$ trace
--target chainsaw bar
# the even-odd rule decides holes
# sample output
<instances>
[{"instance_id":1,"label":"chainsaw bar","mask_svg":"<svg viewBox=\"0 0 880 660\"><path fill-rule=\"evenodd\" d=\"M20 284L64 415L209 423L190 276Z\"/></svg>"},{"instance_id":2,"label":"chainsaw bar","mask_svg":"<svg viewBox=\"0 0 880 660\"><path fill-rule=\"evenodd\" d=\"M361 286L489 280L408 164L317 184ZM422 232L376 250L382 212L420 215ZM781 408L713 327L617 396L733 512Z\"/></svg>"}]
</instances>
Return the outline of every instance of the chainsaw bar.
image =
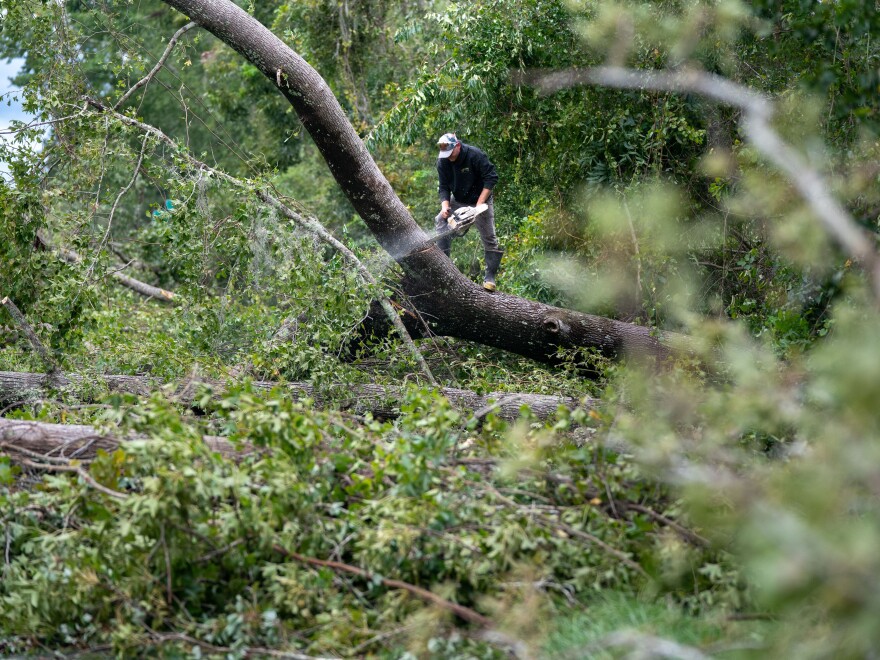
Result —
<instances>
[{"instance_id":1,"label":"chainsaw bar","mask_svg":"<svg viewBox=\"0 0 880 660\"><path fill-rule=\"evenodd\" d=\"M481 204L475 207L462 207L453 212L447 221L448 229L440 232L429 238L428 242L432 243L442 238L449 236L463 236L466 232L474 223L479 216L488 209L488 204Z\"/></svg>"}]
</instances>

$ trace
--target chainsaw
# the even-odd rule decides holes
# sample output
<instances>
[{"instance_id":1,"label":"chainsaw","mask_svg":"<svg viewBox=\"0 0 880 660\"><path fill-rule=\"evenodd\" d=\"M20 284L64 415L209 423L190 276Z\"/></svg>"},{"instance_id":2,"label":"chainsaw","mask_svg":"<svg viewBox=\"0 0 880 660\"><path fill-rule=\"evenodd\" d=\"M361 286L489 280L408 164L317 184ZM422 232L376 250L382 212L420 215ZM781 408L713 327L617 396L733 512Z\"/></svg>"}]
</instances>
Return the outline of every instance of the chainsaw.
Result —
<instances>
[{"instance_id":1,"label":"chainsaw","mask_svg":"<svg viewBox=\"0 0 880 660\"><path fill-rule=\"evenodd\" d=\"M479 216L488 209L488 205L484 203L473 207L467 206L461 207L452 213L447 220L447 225L448 229L441 231L429 239L429 242L434 242L445 237L459 237L464 236Z\"/></svg>"}]
</instances>

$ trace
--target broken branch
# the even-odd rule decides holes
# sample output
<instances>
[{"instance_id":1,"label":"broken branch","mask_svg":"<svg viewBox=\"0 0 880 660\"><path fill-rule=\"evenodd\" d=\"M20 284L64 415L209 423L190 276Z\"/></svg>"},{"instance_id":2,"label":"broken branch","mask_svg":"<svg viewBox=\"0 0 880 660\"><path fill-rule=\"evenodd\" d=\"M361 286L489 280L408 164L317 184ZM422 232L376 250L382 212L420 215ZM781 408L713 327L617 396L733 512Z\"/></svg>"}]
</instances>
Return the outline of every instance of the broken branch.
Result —
<instances>
[{"instance_id":1,"label":"broken branch","mask_svg":"<svg viewBox=\"0 0 880 660\"><path fill-rule=\"evenodd\" d=\"M55 377L61 376L62 373L60 367L49 351L39 338L27 320L12 300L8 297L4 297L0 302L6 308L13 320L25 335L36 352L39 356L49 372L50 376Z\"/></svg>"},{"instance_id":2,"label":"broken branch","mask_svg":"<svg viewBox=\"0 0 880 660\"><path fill-rule=\"evenodd\" d=\"M338 572L350 573L372 581L377 581L386 587L405 590L423 600L436 605L451 612L463 620L481 627L487 627L491 626L491 620L474 610L456 603L446 600L430 591L412 584L399 580L386 578L369 572L363 569L340 562L308 557L286 549L277 543L272 546L278 552L297 561L314 566L329 568Z\"/></svg>"},{"instance_id":3,"label":"broken branch","mask_svg":"<svg viewBox=\"0 0 880 660\"><path fill-rule=\"evenodd\" d=\"M185 33L198 25L194 22L189 22L174 33L162 55L150 72L127 91L116 103L113 107L116 109L120 108L137 90L146 85L157 75L166 62L178 41Z\"/></svg>"},{"instance_id":4,"label":"broken branch","mask_svg":"<svg viewBox=\"0 0 880 660\"><path fill-rule=\"evenodd\" d=\"M130 277L118 271L113 270L107 274L123 285L139 294L149 298L153 298L162 302L172 302L176 299L174 293L161 288L150 285ZM74 264L81 264L83 261L82 257L76 252L70 249L61 247L56 249L60 257L69 263Z\"/></svg>"}]
</instances>

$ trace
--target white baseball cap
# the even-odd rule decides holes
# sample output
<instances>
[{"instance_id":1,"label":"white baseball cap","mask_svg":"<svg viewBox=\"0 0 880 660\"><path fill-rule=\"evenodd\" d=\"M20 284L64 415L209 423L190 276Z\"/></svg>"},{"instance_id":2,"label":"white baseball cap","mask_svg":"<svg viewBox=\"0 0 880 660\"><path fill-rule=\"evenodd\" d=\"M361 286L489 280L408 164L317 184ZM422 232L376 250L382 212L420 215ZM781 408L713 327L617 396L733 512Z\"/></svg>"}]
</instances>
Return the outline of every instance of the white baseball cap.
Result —
<instances>
[{"instance_id":1,"label":"white baseball cap","mask_svg":"<svg viewBox=\"0 0 880 660\"><path fill-rule=\"evenodd\" d=\"M437 144L439 149L438 158L448 158L451 154L457 144L460 142L454 133L446 133L438 140Z\"/></svg>"}]
</instances>

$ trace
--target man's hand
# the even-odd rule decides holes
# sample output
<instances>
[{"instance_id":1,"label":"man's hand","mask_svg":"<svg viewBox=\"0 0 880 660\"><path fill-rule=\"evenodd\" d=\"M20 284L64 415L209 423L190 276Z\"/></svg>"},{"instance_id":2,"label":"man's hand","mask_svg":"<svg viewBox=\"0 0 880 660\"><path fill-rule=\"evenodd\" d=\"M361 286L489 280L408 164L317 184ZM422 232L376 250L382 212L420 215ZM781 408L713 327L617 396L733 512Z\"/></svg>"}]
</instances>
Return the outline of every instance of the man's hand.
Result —
<instances>
[{"instance_id":1,"label":"man's hand","mask_svg":"<svg viewBox=\"0 0 880 660\"><path fill-rule=\"evenodd\" d=\"M446 203L442 205L441 210L441 214L444 219L448 219L448 218L450 214L450 208L448 203Z\"/></svg>"}]
</instances>

